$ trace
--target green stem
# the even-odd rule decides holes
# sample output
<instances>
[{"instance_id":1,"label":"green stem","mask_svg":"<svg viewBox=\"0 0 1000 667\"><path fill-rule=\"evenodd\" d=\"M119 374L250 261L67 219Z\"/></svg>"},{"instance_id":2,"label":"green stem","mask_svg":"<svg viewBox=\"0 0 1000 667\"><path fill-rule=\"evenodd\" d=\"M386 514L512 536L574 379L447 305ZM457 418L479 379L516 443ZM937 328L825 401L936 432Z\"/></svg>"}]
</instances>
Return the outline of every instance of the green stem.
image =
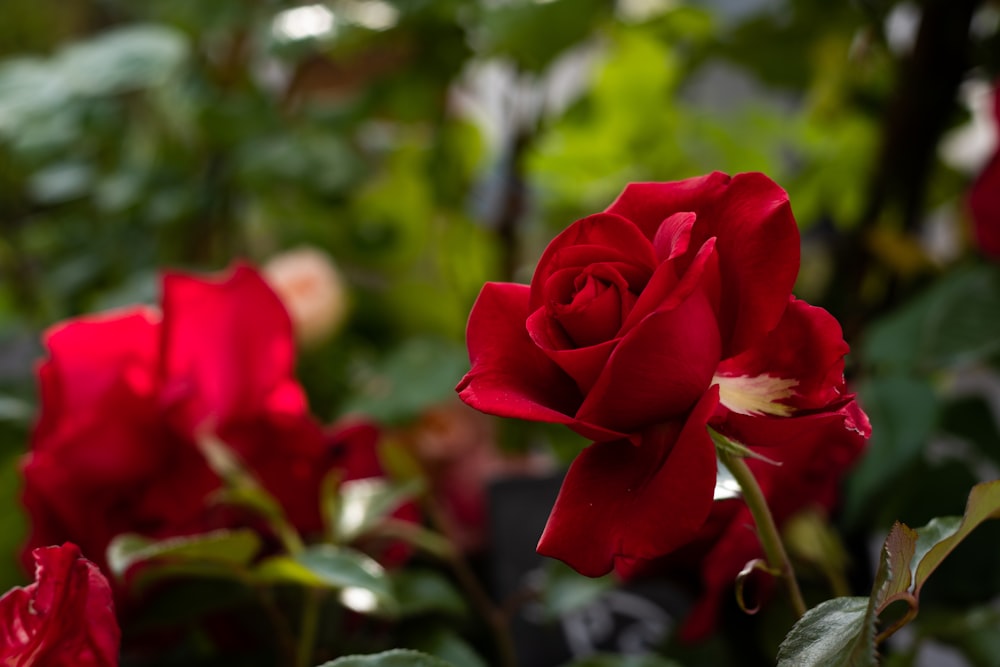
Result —
<instances>
[{"instance_id":1,"label":"green stem","mask_svg":"<svg viewBox=\"0 0 1000 667\"><path fill-rule=\"evenodd\" d=\"M312 659L315 646L319 617L321 597L321 591L313 588L307 588L304 592L303 614L300 627L296 665L298 667L310 667L314 664Z\"/></svg>"},{"instance_id":2,"label":"green stem","mask_svg":"<svg viewBox=\"0 0 1000 667\"><path fill-rule=\"evenodd\" d=\"M796 579L794 571L765 498L750 468L742 458L725 451L720 448L717 452L720 460L731 473L740 486L744 499L756 525L758 535L769 565L779 572L787 587L793 609L798 617L804 615L807 609Z\"/></svg>"},{"instance_id":3,"label":"green stem","mask_svg":"<svg viewBox=\"0 0 1000 667\"><path fill-rule=\"evenodd\" d=\"M515 647L506 615L492 600L473 571L458 547L454 546L447 558L447 562L458 582L487 624L493 635L498 664L502 667L516 667L517 659ZM443 529L447 522L443 511L428 493L422 499L422 507L427 514L431 524L443 534Z\"/></svg>"}]
</instances>

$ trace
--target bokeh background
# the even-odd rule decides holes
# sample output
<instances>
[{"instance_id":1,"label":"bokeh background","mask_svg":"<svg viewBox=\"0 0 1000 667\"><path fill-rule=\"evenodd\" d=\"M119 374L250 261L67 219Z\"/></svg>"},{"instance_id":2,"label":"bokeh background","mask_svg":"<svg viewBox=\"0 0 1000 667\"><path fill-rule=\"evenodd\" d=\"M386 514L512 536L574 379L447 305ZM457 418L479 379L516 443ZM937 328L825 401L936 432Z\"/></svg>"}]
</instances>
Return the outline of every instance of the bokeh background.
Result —
<instances>
[{"instance_id":1,"label":"bokeh background","mask_svg":"<svg viewBox=\"0 0 1000 667\"><path fill-rule=\"evenodd\" d=\"M336 0L307 4L269 0L3 0L0 10L0 591L26 580L16 558L25 533L17 473L37 406L34 374L43 329L66 317L156 299L160 269L219 270L238 257L258 263L299 308L300 376L316 414L325 420L361 412L392 428L458 428L446 407L468 363L463 338L468 311L485 280L527 281L544 244L573 220L606 207L628 181L678 179L713 171L764 171L787 189L802 233L803 262L796 294L835 313L852 348L847 372L875 426L869 454L848 480L835 524L860 592L872 574L871 554L895 518L919 526L935 515L960 513L971 484L997 477L1000 464L1000 270L976 246L967 204L968 190L997 148L992 86L1000 70L1000 4L980 1L648 0ZM1000 665L1000 528L986 524L962 546L927 587L918 624L896 644L897 665L944 654L977 665ZM470 438L495 437L503 451L567 461L580 442L555 429L506 422L472 427Z\"/></svg>"}]
</instances>

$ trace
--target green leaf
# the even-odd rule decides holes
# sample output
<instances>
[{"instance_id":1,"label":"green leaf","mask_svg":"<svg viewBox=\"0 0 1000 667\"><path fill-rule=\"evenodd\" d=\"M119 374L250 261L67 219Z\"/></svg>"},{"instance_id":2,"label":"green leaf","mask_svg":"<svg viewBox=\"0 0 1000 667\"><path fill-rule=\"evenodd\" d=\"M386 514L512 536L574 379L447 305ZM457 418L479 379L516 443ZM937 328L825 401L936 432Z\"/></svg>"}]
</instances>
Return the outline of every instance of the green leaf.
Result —
<instances>
[{"instance_id":1,"label":"green leaf","mask_svg":"<svg viewBox=\"0 0 1000 667\"><path fill-rule=\"evenodd\" d=\"M450 580L439 572L427 569L402 569L392 575L393 587L398 604L399 616L406 617L431 613L441 613L453 616L462 616L468 610L465 601Z\"/></svg>"},{"instance_id":2,"label":"green leaf","mask_svg":"<svg viewBox=\"0 0 1000 667\"><path fill-rule=\"evenodd\" d=\"M160 84L174 72L186 57L188 46L182 34L164 26L134 24L106 31L88 41L69 46L58 55L57 62L65 81L80 94L102 95Z\"/></svg>"},{"instance_id":3,"label":"green leaf","mask_svg":"<svg viewBox=\"0 0 1000 667\"><path fill-rule=\"evenodd\" d=\"M12 396L0 395L0 422L9 421L9 422L30 423L34 413L34 407L26 401Z\"/></svg>"},{"instance_id":4,"label":"green leaf","mask_svg":"<svg viewBox=\"0 0 1000 667\"><path fill-rule=\"evenodd\" d=\"M934 519L922 528L916 529L919 536L916 544L914 558L915 567L911 567L914 583L914 592L918 595L925 581L941 563L969 533L984 521L990 518L1000 518L1000 480L978 484L971 490L964 515L960 517L950 517Z\"/></svg>"},{"instance_id":5,"label":"green leaf","mask_svg":"<svg viewBox=\"0 0 1000 667\"><path fill-rule=\"evenodd\" d=\"M858 387L859 400L866 410L873 425L873 433L864 457L849 478L845 490L845 520L850 524L856 523L865 513L867 504L875 493L920 456L929 435L934 429L938 419L938 403L932 387L924 380L896 375L889 377L870 379Z\"/></svg>"},{"instance_id":6,"label":"green leaf","mask_svg":"<svg viewBox=\"0 0 1000 667\"><path fill-rule=\"evenodd\" d=\"M346 656L323 664L317 667L455 667L450 663L424 653L407 649L395 649L376 654L352 656Z\"/></svg>"},{"instance_id":7,"label":"green leaf","mask_svg":"<svg viewBox=\"0 0 1000 667\"><path fill-rule=\"evenodd\" d=\"M364 413L381 422L398 423L412 418L431 406L453 396L456 382L469 368L466 348L449 341L427 337L409 339L376 363L357 367L354 379L353 398L342 408L345 413ZM422 303L408 296L406 300L409 304ZM422 310L427 309L427 304L420 304Z\"/></svg>"},{"instance_id":8,"label":"green leaf","mask_svg":"<svg viewBox=\"0 0 1000 667\"><path fill-rule=\"evenodd\" d=\"M587 37L605 10L605 4L597 0L552 0L542 3L525 0L501 3L487 11L481 22L478 37L482 42L482 48L492 55L502 55L512 59L526 70L541 71L564 50Z\"/></svg>"},{"instance_id":9,"label":"green leaf","mask_svg":"<svg viewBox=\"0 0 1000 667\"><path fill-rule=\"evenodd\" d=\"M1000 328L1000 268L982 265L952 272L904 307L871 327L863 346L863 358L870 364L899 369L932 369L945 365L972 362L986 358L1000 350L1000 338L995 334Z\"/></svg>"},{"instance_id":10,"label":"green leaf","mask_svg":"<svg viewBox=\"0 0 1000 667\"><path fill-rule=\"evenodd\" d=\"M414 522L389 518L373 529L370 536L391 540L398 540L403 541L427 553L443 560L447 560L453 558L455 554L455 546L444 536Z\"/></svg>"},{"instance_id":11,"label":"green leaf","mask_svg":"<svg viewBox=\"0 0 1000 667\"><path fill-rule=\"evenodd\" d=\"M444 660L452 664L464 667L488 667L488 663L470 647L468 643L454 631L448 628L438 627L428 630L424 629L416 642L407 642L407 646Z\"/></svg>"},{"instance_id":12,"label":"green leaf","mask_svg":"<svg viewBox=\"0 0 1000 667\"><path fill-rule=\"evenodd\" d=\"M978 484L970 491L964 516L935 518L923 527L914 530L898 522L894 525L883 546L872 596L872 603L876 613L881 613L895 601L904 600L909 608L904 616L898 619L878 636L880 640L889 636L915 617L919 608L920 591L929 577L966 536L987 519L1000 517L1000 480Z\"/></svg>"},{"instance_id":13,"label":"green leaf","mask_svg":"<svg viewBox=\"0 0 1000 667\"><path fill-rule=\"evenodd\" d=\"M778 667L875 667L876 661L874 634L875 621L869 598L859 597L844 597L828 600L809 610L795 625L780 646L778 656Z\"/></svg>"},{"instance_id":14,"label":"green leaf","mask_svg":"<svg viewBox=\"0 0 1000 667\"><path fill-rule=\"evenodd\" d=\"M396 483L384 478L367 478L343 482L340 487L339 498L339 511L332 529L335 540L342 543L349 543L364 535L384 520L401 505L417 496L423 491L424 485L421 479L410 479L401 483Z\"/></svg>"},{"instance_id":15,"label":"green leaf","mask_svg":"<svg viewBox=\"0 0 1000 667\"><path fill-rule=\"evenodd\" d=\"M208 465L224 482L225 486L211 495L210 502L232 505L248 509L263 517L287 550L294 553L300 551L303 547L301 538L288 520L280 503L261 485L235 452L220 440L209 433L198 438L198 446Z\"/></svg>"},{"instance_id":16,"label":"green leaf","mask_svg":"<svg viewBox=\"0 0 1000 667\"><path fill-rule=\"evenodd\" d=\"M678 663L663 657L655 655L630 655L626 656L615 654L596 654L567 664L562 667L679 667Z\"/></svg>"},{"instance_id":17,"label":"green leaf","mask_svg":"<svg viewBox=\"0 0 1000 667\"><path fill-rule=\"evenodd\" d=\"M398 606L392 591L389 578L380 564L365 554L355 550L327 545L316 545L305 549L293 556L278 556L266 559L256 568L255 575L261 580L274 583L284 583L336 590L341 593L341 601L351 609L361 612L378 612L395 614Z\"/></svg>"},{"instance_id":18,"label":"green leaf","mask_svg":"<svg viewBox=\"0 0 1000 667\"><path fill-rule=\"evenodd\" d=\"M917 533L904 524L896 522L891 529L883 545L873 588L873 594L877 611L881 611L893 601L908 593L913 580L911 567L918 537Z\"/></svg>"},{"instance_id":19,"label":"green leaf","mask_svg":"<svg viewBox=\"0 0 1000 667\"><path fill-rule=\"evenodd\" d=\"M262 546L260 538L254 531L247 529L231 530L223 529L205 533L155 540L131 532L117 535L108 546L107 561L113 575L123 577L130 568L139 563L159 561L175 565L179 563L219 565L230 567L245 567L256 557Z\"/></svg>"}]
</instances>

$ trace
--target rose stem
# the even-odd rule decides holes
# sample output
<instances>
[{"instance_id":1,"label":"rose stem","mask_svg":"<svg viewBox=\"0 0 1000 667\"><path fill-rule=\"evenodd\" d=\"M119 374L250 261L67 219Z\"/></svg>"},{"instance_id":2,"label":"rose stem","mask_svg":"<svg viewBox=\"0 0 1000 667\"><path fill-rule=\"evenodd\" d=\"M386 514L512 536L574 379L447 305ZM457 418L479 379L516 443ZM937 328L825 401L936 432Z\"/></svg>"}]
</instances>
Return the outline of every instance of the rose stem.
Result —
<instances>
[{"instance_id":1,"label":"rose stem","mask_svg":"<svg viewBox=\"0 0 1000 667\"><path fill-rule=\"evenodd\" d=\"M448 563L459 583L487 623L493 635L501 665L505 667L516 667L517 663L515 648L506 616L502 610L495 605L457 546L453 544L447 559ZM429 494L424 494L421 504L431 523L442 534L447 521L441 508Z\"/></svg>"},{"instance_id":2,"label":"rose stem","mask_svg":"<svg viewBox=\"0 0 1000 667\"><path fill-rule=\"evenodd\" d=\"M798 617L804 615L807 609L796 579L791 563L783 544L778 530L763 494L749 467L742 458L720 449L718 453L719 458L741 487L744 499L756 525L759 538L769 565L778 570L787 587L793 609Z\"/></svg>"},{"instance_id":3,"label":"rose stem","mask_svg":"<svg viewBox=\"0 0 1000 667\"><path fill-rule=\"evenodd\" d=\"M306 588L304 592L305 598L303 608L303 614L301 622L296 665L300 667L311 667L313 663L312 657L315 645L319 617L321 597L321 591L314 588Z\"/></svg>"}]
</instances>

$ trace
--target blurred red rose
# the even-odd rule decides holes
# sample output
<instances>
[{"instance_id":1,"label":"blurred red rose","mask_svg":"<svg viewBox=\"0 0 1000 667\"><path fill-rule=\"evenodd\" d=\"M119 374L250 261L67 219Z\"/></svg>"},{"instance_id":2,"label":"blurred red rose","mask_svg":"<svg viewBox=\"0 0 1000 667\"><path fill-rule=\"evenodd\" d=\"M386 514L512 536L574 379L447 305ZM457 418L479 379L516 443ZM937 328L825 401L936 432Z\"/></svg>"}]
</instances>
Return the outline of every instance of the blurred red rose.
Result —
<instances>
[{"instance_id":1,"label":"blurred red rose","mask_svg":"<svg viewBox=\"0 0 1000 667\"><path fill-rule=\"evenodd\" d=\"M611 570L617 559L651 559L670 552L694 538L712 510L717 458L707 425L747 445L776 445L772 422L803 413L837 411L852 398L843 392L843 357L847 350L838 323L824 311L792 299L791 290L799 268L799 235L785 191L763 174L712 175L676 182L631 184L606 211L575 222L551 242L538 263L530 286L491 282L484 287L470 315L467 338L472 368L458 387L461 398L474 407L496 415L561 423L594 440L573 462L540 541L538 552L563 560L583 574L598 576Z\"/></svg>"},{"instance_id":2,"label":"blurred red rose","mask_svg":"<svg viewBox=\"0 0 1000 667\"><path fill-rule=\"evenodd\" d=\"M974 225L974 235L980 250L988 256L1000 259L1000 146L980 174L969 193L969 204ZM1000 132L1000 81L994 89L994 115L995 125Z\"/></svg>"},{"instance_id":3,"label":"blurred red rose","mask_svg":"<svg viewBox=\"0 0 1000 667\"><path fill-rule=\"evenodd\" d=\"M31 553L35 563L35 582L22 588L15 588L0 597L0 664L11 667L113 667L117 665L120 634L115 615L111 592L107 581L95 565L82 557L78 546L68 543L61 546L52 546L36 549Z\"/></svg>"},{"instance_id":4,"label":"blurred red rose","mask_svg":"<svg viewBox=\"0 0 1000 667\"><path fill-rule=\"evenodd\" d=\"M168 272L163 279L162 313L144 306L72 320L53 327L44 338L50 357L40 365L41 412L24 467L24 501L32 521L27 549L64 540L77 542L86 556L103 565L109 539L128 530L159 538L218 527L219 517L206 509L206 497L220 487L220 480L207 465L196 442L209 433L231 447L283 506L296 528L307 533L321 528L317 491L329 464L323 432L309 413L301 387L293 378L294 346L290 318L276 296L253 269L239 265L222 278L204 278Z\"/></svg>"}]
</instances>

